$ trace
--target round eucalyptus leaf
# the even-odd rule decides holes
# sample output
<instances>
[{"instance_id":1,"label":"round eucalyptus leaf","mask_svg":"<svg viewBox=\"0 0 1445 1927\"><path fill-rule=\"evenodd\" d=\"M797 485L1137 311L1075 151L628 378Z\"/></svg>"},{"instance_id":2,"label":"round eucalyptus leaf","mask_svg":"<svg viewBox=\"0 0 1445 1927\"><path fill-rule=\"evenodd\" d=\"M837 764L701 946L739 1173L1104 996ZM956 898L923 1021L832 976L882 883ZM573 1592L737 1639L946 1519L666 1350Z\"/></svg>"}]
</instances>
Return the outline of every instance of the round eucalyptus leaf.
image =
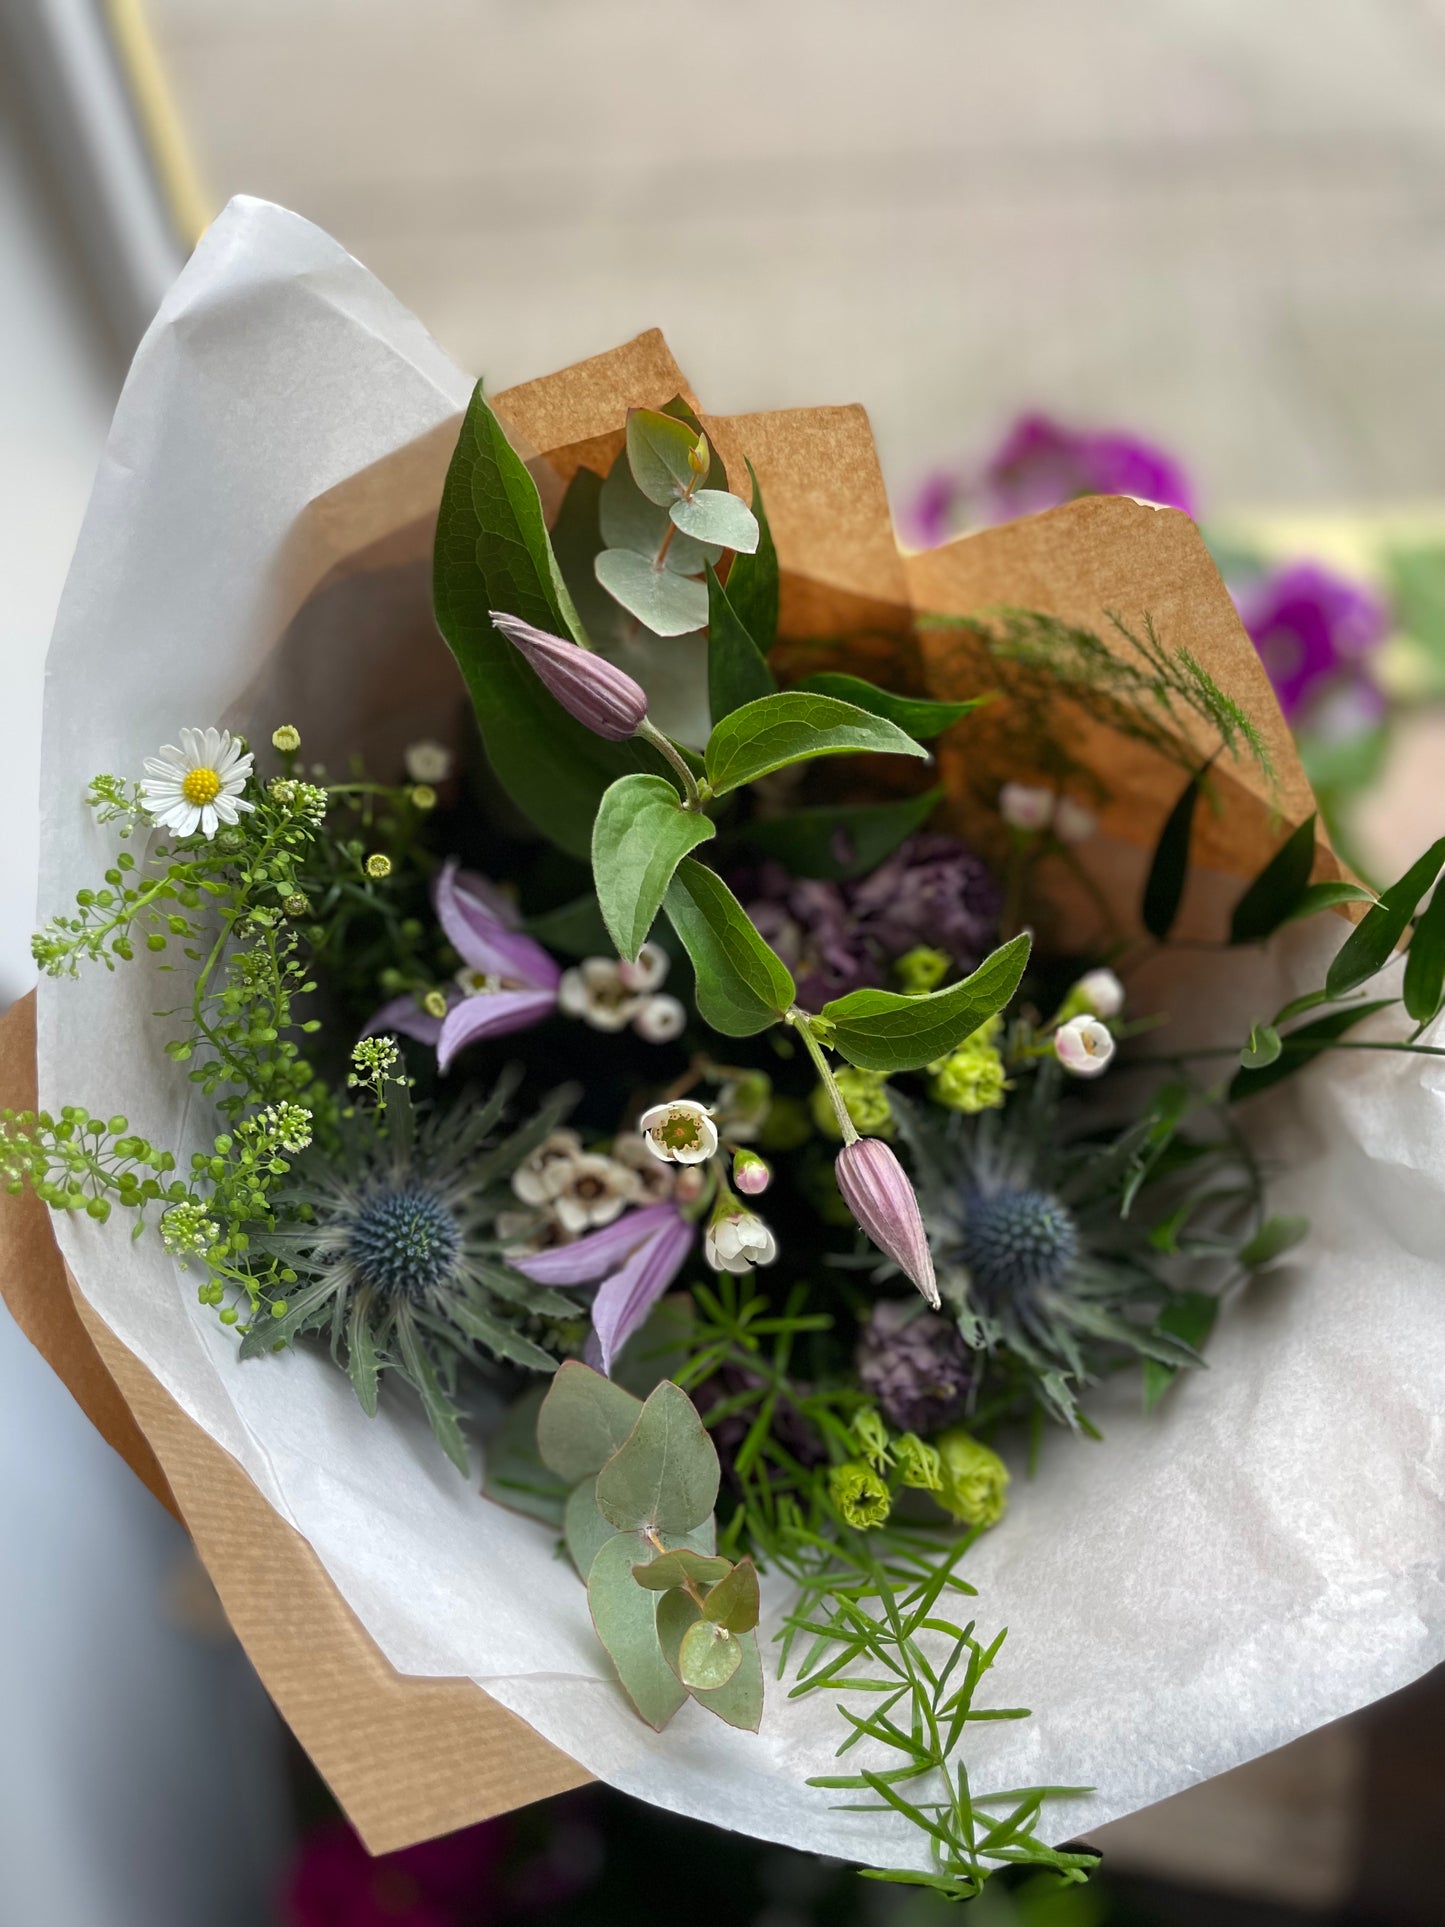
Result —
<instances>
[{"instance_id":1,"label":"round eucalyptus leaf","mask_svg":"<svg viewBox=\"0 0 1445 1927\"><path fill-rule=\"evenodd\" d=\"M682 1683L691 1690L710 1691L726 1686L738 1670L742 1660L742 1651L738 1640L725 1627L701 1618L690 1626L683 1635L679 1650L679 1673Z\"/></svg>"},{"instance_id":2,"label":"round eucalyptus leaf","mask_svg":"<svg viewBox=\"0 0 1445 1927\"><path fill-rule=\"evenodd\" d=\"M708 592L705 583L655 568L646 557L628 549L607 549L596 557L594 567L598 583L626 609L656 635L680 636L705 627L708 617Z\"/></svg>"}]
</instances>

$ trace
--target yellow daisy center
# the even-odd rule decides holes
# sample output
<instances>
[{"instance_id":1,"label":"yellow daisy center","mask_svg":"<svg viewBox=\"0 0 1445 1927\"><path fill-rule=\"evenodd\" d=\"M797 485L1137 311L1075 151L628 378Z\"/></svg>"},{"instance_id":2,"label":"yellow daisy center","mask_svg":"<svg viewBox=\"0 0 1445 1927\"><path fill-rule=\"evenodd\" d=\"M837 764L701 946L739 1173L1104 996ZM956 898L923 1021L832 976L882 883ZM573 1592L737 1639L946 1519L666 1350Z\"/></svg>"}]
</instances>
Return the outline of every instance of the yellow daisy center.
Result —
<instances>
[{"instance_id":1,"label":"yellow daisy center","mask_svg":"<svg viewBox=\"0 0 1445 1927\"><path fill-rule=\"evenodd\" d=\"M212 803L221 792L222 786L221 779L213 769L206 767L197 767L187 773L181 785L181 792L186 801L194 806L203 806Z\"/></svg>"}]
</instances>

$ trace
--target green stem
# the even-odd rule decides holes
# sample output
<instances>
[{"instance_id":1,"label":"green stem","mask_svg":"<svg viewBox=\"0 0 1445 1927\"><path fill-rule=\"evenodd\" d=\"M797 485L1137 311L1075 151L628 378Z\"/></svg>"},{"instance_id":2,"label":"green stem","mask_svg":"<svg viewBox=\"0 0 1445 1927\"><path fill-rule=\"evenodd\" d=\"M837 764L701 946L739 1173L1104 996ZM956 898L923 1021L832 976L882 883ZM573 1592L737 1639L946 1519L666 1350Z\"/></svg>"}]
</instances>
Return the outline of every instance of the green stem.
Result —
<instances>
[{"instance_id":1,"label":"green stem","mask_svg":"<svg viewBox=\"0 0 1445 1927\"><path fill-rule=\"evenodd\" d=\"M634 733L656 750L671 765L683 787L683 809L700 812L704 800L699 786L688 763L675 746L645 715Z\"/></svg>"},{"instance_id":2,"label":"green stem","mask_svg":"<svg viewBox=\"0 0 1445 1927\"><path fill-rule=\"evenodd\" d=\"M845 1146L857 1142L860 1135L852 1120L827 1060L812 1030L810 1015L794 1005L787 1013L785 1021L795 1028L803 1041L834 1110Z\"/></svg>"}]
</instances>

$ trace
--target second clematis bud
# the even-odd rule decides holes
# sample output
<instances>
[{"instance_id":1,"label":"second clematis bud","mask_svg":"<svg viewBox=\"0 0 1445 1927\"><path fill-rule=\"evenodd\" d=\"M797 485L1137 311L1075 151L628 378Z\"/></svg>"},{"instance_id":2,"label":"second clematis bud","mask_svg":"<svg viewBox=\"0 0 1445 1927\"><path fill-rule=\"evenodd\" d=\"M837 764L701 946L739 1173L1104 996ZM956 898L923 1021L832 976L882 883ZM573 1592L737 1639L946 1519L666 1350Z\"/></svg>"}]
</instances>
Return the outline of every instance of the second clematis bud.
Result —
<instances>
[{"instance_id":1,"label":"second clematis bud","mask_svg":"<svg viewBox=\"0 0 1445 1927\"><path fill-rule=\"evenodd\" d=\"M622 741L634 735L647 717L647 694L637 682L598 653L551 634L504 612L490 611L492 624L517 648L555 699L575 718L606 741Z\"/></svg>"},{"instance_id":2,"label":"second clematis bud","mask_svg":"<svg viewBox=\"0 0 1445 1927\"><path fill-rule=\"evenodd\" d=\"M874 1244L904 1272L935 1310L941 1305L931 1253L916 1196L896 1155L887 1144L876 1138L859 1138L844 1145L837 1155L835 1168L839 1190L857 1222Z\"/></svg>"}]
</instances>

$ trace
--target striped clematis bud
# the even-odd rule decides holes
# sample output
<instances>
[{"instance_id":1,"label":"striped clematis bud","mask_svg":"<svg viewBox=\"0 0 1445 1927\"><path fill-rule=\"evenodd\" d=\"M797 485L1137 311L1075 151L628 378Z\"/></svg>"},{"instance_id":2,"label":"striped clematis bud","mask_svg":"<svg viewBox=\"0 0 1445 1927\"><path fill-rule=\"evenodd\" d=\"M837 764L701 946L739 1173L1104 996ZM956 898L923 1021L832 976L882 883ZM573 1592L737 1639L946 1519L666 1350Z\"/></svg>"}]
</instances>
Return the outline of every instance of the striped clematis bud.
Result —
<instances>
[{"instance_id":1,"label":"striped clematis bud","mask_svg":"<svg viewBox=\"0 0 1445 1927\"><path fill-rule=\"evenodd\" d=\"M647 694L637 682L598 653L551 634L504 612L490 611L492 624L517 648L555 699L575 718L607 741L622 741L634 735L647 717Z\"/></svg>"},{"instance_id":2,"label":"striped clematis bud","mask_svg":"<svg viewBox=\"0 0 1445 1927\"><path fill-rule=\"evenodd\" d=\"M916 1195L897 1157L886 1143L876 1138L858 1138L843 1145L836 1158L835 1168L839 1189L852 1214L871 1241L907 1275L935 1310L941 1305L932 1258Z\"/></svg>"}]
</instances>

